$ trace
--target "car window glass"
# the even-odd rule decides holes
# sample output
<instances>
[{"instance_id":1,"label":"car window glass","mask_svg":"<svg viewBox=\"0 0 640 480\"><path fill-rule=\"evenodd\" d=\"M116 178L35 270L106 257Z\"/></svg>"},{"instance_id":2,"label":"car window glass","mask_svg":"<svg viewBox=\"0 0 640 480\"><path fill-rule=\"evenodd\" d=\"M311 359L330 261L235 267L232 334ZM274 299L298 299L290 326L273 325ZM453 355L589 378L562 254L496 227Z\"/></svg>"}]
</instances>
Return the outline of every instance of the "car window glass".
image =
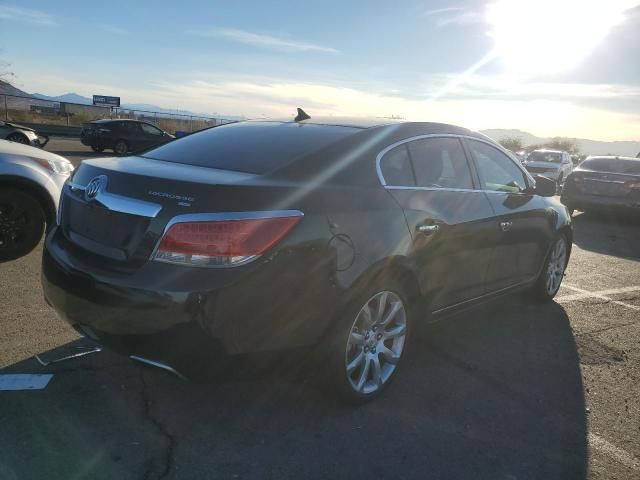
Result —
<instances>
[{"instance_id":1,"label":"car window glass","mask_svg":"<svg viewBox=\"0 0 640 480\"><path fill-rule=\"evenodd\" d=\"M583 170L588 170L611 173L628 174L640 175L640 160L608 158L590 158L592 159L587 159L580 164L580 168Z\"/></svg>"},{"instance_id":2,"label":"car window glass","mask_svg":"<svg viewBox=\"0 0 640 480\"><path fill-rule=\"evenodd\" d=\"M127 133L135 133L137 129L137 124L136 124L132 122L118 122L117 124L116 122L117 128L117 130Z\"/></svg>"},{"instance_id":3,"label":"car window glass","mask_svg":"<svg viewBox=\"0 0 640 480\"><path fill-rule=\"evenodd\" d=\"M409 149L414 167L417 185L424 187L468 189L473 188L470 170L460 139L449 137L416 140L409 143Z\"/></svg>"},{"instance_id":4,"label":"car window glass","mask_svg":"<svg viewBox=\"0 0 640 480\"><path fill-rule=\"evenodd\" d=\"M160 136L162 135L162 131L155 127L151 125L142 123L140 125L144 133Z\"/></svg>"},{"instance_id":5,"label":"car window glass","mask_svg":"<svg viewBox=\"0 0 640 480\"><path fill-rule=\"evenodd\" d=\"M381 169L383 177L387 185L396 186L415 186L415 180L409 156L406 145L400 145L385 154L381 161Z\"/></svg>"},{"instance_id":6,"label":"car window glass","mask_svg":"<svg viewBox=\"0 0 640 480\"><path fill-rule=\"evenodd\" d=\"M526 160L530 161L534 161L556 163L561 163L563 156L561 153L557 152L533 151Z\"/></svg>"},{"instance_id":7,"label":"car window glass","mask_svg":"<svg viewBox=\"0 0 640 480\"><path fill-rule=\"evenodd\" d=\"M474 157L475 158L482 189L492 191L497 191L515 193L522 191L526 188L527 184L525 179L525 175L515 163L506 155L495 148L485 143L473 140L468 140L469 147Z\"/></svg>"},{"instance_id":8,"label":"car window glass","mask_svg":"<svg viewBox=\"0 0 640 480\"><path fill-rule=\"evenodd\" d=\"M156 148L145 153L144 157L172 162L241 172L262 174L274 171L361 131L357 128L337 126L272 122L240 122L220 126L194 133Z\"/></svg>"}]
</instances>

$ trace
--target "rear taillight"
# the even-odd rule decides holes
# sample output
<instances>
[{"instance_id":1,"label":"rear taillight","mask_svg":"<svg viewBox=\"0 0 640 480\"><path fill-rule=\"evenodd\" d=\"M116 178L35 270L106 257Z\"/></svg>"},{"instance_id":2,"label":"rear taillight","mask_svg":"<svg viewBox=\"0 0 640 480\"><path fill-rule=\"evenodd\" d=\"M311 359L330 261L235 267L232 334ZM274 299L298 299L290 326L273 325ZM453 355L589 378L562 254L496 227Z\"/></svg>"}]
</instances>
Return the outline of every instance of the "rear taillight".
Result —
<instances>
[{"instance_id":1,"label":"rear taillight","mask_svg":"<svg viewBox=\"0 0 640 480\"><path fill-rule=\"evenodd\" d=\"M221 219L177 222L170 226L163 236L154 255L154 260L193 266L231 266L245 263L261 255L275 245L289 232L293 229L302 218L302 213L297 211L288 212L258 212L251 219L252 214L239 214L240 218L229 219L229 214L221 215Z\"/></svg>"},{"instance_id":2,"label":"rear taillight","mask_svg":"<svg viewBox=\"0 0 640 480\"><path fill-rule=\"evenodd\" d=\"M626 189L633 190L640 190L640 180L632 180L630 181L626 181L623 185Z\"/></svg>"}]
</instances>

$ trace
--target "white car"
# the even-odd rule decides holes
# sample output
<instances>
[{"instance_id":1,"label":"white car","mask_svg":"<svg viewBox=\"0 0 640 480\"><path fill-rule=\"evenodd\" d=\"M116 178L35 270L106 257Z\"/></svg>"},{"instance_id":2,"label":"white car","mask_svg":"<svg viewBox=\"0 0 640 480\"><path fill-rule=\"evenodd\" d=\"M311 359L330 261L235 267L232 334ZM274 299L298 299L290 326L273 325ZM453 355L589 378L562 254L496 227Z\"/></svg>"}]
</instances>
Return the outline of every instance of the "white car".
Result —
<instances>
[{"instance_id":1,"label":"white car","mask_svg":"<svg viewBox=\"0 0 640 480\"><path fill-rule=\"evenodd\" d=\"M15 259L27 254L38 244L44 231L55 223L58 204L62 187L74 168L72 163L63 157L34 147L0 139L0 262Z\"/></svg>"},{"instance_id":2,"label":"white car","mask_svg":"<svg viewBox=\"0 0 640 480\"><path fill-rule=\"evenodd\" d=\"M541 149L532 151L527 157L523 164L528 171L534 175L542 175L555 181L559 192L565 180L572 171L574 167L571 157L567 152L556 150Z\"/></svg>"}]
</instances>

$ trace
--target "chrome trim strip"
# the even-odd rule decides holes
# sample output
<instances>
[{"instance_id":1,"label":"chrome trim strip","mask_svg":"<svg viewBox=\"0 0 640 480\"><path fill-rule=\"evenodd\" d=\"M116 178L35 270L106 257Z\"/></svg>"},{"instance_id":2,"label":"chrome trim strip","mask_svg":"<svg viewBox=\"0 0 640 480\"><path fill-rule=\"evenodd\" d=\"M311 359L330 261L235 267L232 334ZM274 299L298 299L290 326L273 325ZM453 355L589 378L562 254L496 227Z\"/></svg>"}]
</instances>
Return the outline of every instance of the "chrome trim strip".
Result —
<instances>
[{"instance_id":1,"label":"chrome trim strip","mask_svg":"<svg viewBox=\"0 0 640 480\"><path fill-rule=\"evenodd\" d=\"M115 194L101 191L95 196L94 200L101 204L110 210L133 215L153 218L157 216L162 209L162 205Z\"/></svg>"},{"instance_id":2,"label":"chrome trim strip","mask_svg":"<svg viewBox=\"0 0 640 480\"><path fill-rule=\"evenodd\" d=\"M452 134L426 134L407 138L394 143L384 148L376 157L376 171L382 186L388 189L436 190L457 191L475 192L496 193L511 193L509 192L501 192L488 190L470 189L453 189L441 187L434 187L388 186L383 176L380 164L383 157L387 152L400 145L417 140L429 138L455 138L472 140L484 143L499 150L512 160L517 167L529 178L531 177L530 173L524 168L520 162L513 158L511 154L498 144L484 139L468 135Z\"/></svg>"},{"instance_id":3,"label":"chrome trim strip","mask_svg":"<svg viewBox=\"0 0 640 480\"><path fill-rule=\"evenodd\" d=\"M155 246L150 256L150 260L166 263L176 264L176 263L163 259L156 258L156 254L162 239L169 229L174 225L178 223L215 221L225 221L274 218L304 217L304 212L297 210L276 210L272 211L255 211L233 212L199 213L185 214L177 215L169 220ZM189 267L212 268L226 268L244 265L258 258L260 255L254 255L246 258L240 262L230 265L182 265Z\"/></svg>"},{"instance_id":4,"label":"chrome trim strip","mask_svg":"<svg viewBox=\"0 0 640 480\"><path fill-rule=\"evenodd\" d=\"M108 209L117 212L146 217L155 218L162 209L162 205L116 194L100 190L92 200L98 202ZM85 191L87 187L73 182L69 182L69 188L74 191Z\"/></svg>"},{"instance_id":5,"label":"chrome trim strip","mask_svg":"<svg viewBox=\"0 0 640 480\"><path fill-rule=\"evenodd\" d=\"M489 193L489 191L473 189L461 189L457 188L437 187L414 187L392 186L385 186L384 188L388 190L409 190L432 191L439 191L462 192L466 192L483 193L481 192ZM506 192L497 192L500 193L508 193Z\"/></svg>"},{"instance_id":6,"label":"chrome trim strip","mask_svg":"<svg viewBox=\"0 0 640 480\"><path fill-rule=\"evenodd\" d=\"M133 360L147 365L156 367L174 374L179 378L187 382L187 378L168 364L158 361L153 360L143 357L136 355L130 355L129 358Z\"/></svg>"}]
</instances>

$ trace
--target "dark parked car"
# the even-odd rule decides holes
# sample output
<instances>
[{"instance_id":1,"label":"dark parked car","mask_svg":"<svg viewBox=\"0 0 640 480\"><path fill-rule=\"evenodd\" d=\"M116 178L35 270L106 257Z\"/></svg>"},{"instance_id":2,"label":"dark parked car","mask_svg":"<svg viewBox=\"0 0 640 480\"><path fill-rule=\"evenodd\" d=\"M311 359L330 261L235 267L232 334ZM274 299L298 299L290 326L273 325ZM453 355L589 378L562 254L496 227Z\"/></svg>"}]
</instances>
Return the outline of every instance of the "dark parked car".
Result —
<instances>
[{"instance_id":1,"label":"dark parked car","mask_svg":"<svg viewBox=\"0 0 640 480\"><path fill-rule=\"evenodd\" d=\"M149 123L140 121L123 119L102 119L85 124L81 132L81 142L85 145L89 146L96 152L101 152L107 149L111 149L118 155L125 155L130 152L141 151L167 142L175 138L174 136Z\"/></svg>"},{"instance_id":2,"label":"dark parked car","mask_svg":"<svg viewBox=\"0 0 640 480\"><path fill-rule=\"evenodd\" d=\"M10 141L22 144L40 148L44 147L49 142L49 136L38 134L35 129L13 123L2 121L0 121L0 139L4 139Z\"/></svg>"},{"instance_id":3,"label":"dark parked car","mask_svg":"<svg viewBox=\"0 0 640 480\"><path fill-rule=\"evenodd\" d=\"M513 156L487 137L459 127L432 123L369 123L332 118L325 121L310 119L297 122L242 122L208 129L159 147L134 159L85 159L63 191L60 225L48 236L43 257L43 285L46 298L68 322L87 335L124 352L163 365L206 339L206 349L233 354L273 351L293 347L324 351L324 367L339 391L354 401L375 397L394 375L418 320L439 317L515 290L529 289L540 299L551 299L559 289L572 244L571 218L563 205L547 196L554 195L555 182L543 177L536 182Z\"/></svg>"},{"instance_id":4,"label":"dark parked car","mask_svg":"<svg viewBox=\"0 0 640 480\"><path fill-rule=\"evenodd\" d=\"M566 205L572 214L575 209L582 210L600 210L636 212L640 212L640 159L631 157L593 156L584 160L567 179L561 198L562 203Z\"/></svg>"}]
</instances>

